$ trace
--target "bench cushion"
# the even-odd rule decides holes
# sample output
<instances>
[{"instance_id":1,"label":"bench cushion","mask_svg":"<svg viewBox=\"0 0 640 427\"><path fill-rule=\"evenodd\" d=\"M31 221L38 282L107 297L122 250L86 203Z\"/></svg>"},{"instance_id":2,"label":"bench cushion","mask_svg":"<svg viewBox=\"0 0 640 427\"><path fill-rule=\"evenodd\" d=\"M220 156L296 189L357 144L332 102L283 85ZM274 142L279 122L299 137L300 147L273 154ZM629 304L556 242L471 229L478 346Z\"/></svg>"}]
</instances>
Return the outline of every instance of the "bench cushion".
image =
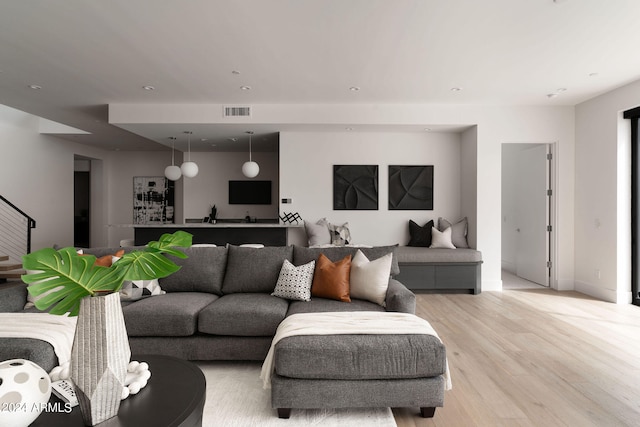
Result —
<instances>
[{"instance_id":1,"label":"bench cushion","mask_svg":"<svg viewBox=\"0 0 640 427\"><path fill-rule=\"evenodd\" d=\"M481 252L474 249L464 248L451 249L399 246L396 251L399 263L475 263L483 261Z\"/></svg>"},{"instance_id":2,"label":"bench cushion","mask_svg":"<svg viewBox=\"0 0 640 427\"><path fill-rule=\"evenodd\" d=\"M198 332L217 335L240 336L274 336L278 326L286 316L289 301L267 294L257 293L238 293L223 296L200 312L198 324Z\"/></svg>"},{"instance_id":3,"label":"bench cushion","mask_svg":"<svg viewBox=\"0 0 640 427\"><path fill-rule=\"evenodd\" d=\"M175 292L146 298L123 307L123 312L128 336L191 336L197 331L198 315L201 310L220 297L208 293L190 292Z\"/></svg>"},{"instance_id":4,"label":"bench cushion","mask_svg":"<svg viewBox=\"0 0 640 427\"><path fill-rule=\"evenodd\" d=\"M275 372L280 376L293 378L308 379L363 380L374 379L402 379L432 377L444 374L446 369L446 349L437 337L430 335L403 335L374 334L370 335L319 335L286 337L275 345Z\"/></svg>"}]
</instances>

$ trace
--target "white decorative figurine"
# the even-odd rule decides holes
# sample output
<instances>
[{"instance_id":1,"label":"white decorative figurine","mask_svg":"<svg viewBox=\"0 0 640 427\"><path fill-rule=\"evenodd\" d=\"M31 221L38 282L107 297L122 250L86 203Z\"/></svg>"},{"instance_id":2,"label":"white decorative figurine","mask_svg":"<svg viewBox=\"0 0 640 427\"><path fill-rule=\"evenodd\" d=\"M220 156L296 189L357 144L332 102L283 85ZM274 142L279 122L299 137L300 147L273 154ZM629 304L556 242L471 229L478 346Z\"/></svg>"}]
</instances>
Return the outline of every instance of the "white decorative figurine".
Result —
<instances>
[{"instance_id":1,"label":"white decorative figurine","mask_svg":"<svg viewBox=\"0 0 640 427\"><path fill-rule=\"evenodd\" d=\"M0 425L4 427L26 427L34 421L47 406L51 393L51 381L46 371L36 364L28 360L20 359L12 359L0 363Z\"/></svg>"}]
</instances>

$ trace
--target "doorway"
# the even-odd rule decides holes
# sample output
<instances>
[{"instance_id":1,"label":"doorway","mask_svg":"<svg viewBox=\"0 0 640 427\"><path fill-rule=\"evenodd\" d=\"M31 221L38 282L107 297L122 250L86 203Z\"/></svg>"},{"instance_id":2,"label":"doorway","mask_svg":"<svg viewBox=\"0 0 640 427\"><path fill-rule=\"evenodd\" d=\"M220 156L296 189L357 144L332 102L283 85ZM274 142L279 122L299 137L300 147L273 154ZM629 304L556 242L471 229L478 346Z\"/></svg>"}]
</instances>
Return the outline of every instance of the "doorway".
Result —
<instances>
[{"instance_id":1,"label":"doorway","mask_svg":"<svg viewBox=\"0 0 640 427\"><path fill-rule=\"evenodd\" d=\"M553 231L552 210L553 195L552 180L552 145L544 143L507 143L502 145L502 270L538 286L550 287L552 275L552 235Z\"/></svg>"},{"instance_id":2,"label":"doorway","mask_svg":"<svg viewBox=\"0 0 640 427\"><path fill-rule=\"evenodd\" d=\"M90 214L91 192L91 161L77 156L74 159L74 247L86 248L90 247Z\"/></svg>"}]
</instances>

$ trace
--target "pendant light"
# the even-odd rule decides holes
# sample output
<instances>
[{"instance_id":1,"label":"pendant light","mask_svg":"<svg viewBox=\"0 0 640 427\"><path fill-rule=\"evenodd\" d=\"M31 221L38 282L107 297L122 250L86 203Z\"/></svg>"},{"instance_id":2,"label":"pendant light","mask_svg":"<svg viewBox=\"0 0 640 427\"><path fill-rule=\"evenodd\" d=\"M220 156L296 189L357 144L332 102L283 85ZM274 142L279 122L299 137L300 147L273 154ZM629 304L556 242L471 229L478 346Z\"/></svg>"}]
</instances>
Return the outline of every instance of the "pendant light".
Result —
<instances>
[{"instance_id":1,"label":"pendant light","mask_svg":"<svg viewBox=\"0 0 640 427\"><path fill-rule=\"evenodd\" d=\"M169 137L172 141L172 161L171 165L166 167L164 173L165 177L172 181L176 181L181 178L182 174L180 167L176 166L174 162L175 160L175 143L176 137Z\"/></svg>"},{"instance_id":2,"label":"pendant light","mask_svg":"<svg viewBox=\"0 0 640 427\"><path fill-rule=\"evenodd\" d=\"M252 161L251 152L251 137L253 133L252 131L248 131L245 133L249 134L249 161L245 162L242 167L242 172L246 177L251 178L256 177L259 173L259 166L256 162Z\"/></svg>"},{"instance_id":3,"label":"pendant light","mask_svg":"<svg viewBox=\"0 0 640 427\"><path fill-rule=\"evenodd\" d=\"M199 170L197 164L191 161L191 157L190 156L191 152L190 143L190 137L192 133L191 131L185 131L184 133L188 135L188 154L187 161L183 163L180 168L183 175L188 178L192 178L196 176Z\"/></svg>"}]
</instances>

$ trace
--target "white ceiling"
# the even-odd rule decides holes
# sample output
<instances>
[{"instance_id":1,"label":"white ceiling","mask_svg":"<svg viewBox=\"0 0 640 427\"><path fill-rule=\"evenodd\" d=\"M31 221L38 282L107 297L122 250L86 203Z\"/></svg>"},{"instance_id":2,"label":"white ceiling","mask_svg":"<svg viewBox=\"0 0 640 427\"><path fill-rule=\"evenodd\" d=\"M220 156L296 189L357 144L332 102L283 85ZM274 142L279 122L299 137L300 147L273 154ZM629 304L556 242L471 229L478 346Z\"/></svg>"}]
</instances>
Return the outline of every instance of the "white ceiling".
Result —
<instances>
[{"instance_id":1,"label":"white ceiling","mask_svg":"<svg viewBox=\"0 0 640 427\"><path fill-rule=\"evenodd\" d=\"M78 142L120 150L165 150L171 135L182 137L183 130L194 130L196 149L229 150L229 136L243 137L246 130L256 131L256 145L286 126L209 125L151 124L127 126L129 130L109 124L108 104L422 104L573 105L640 78L640 0L623 0L193 0L97 0L31 1L5 0L0 3L0 103L91 133L64 137ZM154 86L155 90L143 90L144 85Z\"/></svg>"}]
</instances>

